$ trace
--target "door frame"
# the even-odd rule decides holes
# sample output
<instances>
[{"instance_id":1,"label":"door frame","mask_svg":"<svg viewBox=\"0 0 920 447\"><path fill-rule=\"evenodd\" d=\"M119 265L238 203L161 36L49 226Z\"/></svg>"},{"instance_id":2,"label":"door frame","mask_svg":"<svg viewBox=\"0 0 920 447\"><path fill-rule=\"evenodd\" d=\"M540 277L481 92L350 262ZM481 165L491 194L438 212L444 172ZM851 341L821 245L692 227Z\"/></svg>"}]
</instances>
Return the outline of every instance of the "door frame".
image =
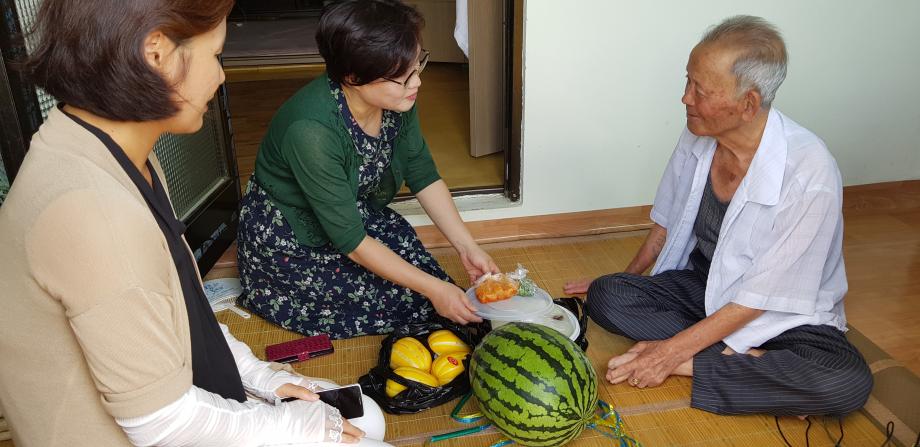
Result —
<instances>
[{"instance_id":1,"label":"door frame","mask_svg":"<svg viewBox=\"0 0 920 447\"><path fill-rule=\"evenodd\" d=\"M22 65L28 54L25 45L25 40L19 36L23 35L16 7L15 0L0 0L0 54L4 63L0 70L0 154L11 186L25 157L31 137L38 129L42 121L40 105L33 85L22 70Z\"/></svg>"},{"instance_id":2,"label":"door frame","mask_svg":"<svg viewBox=\"0 0 920 447\"><path fill-rule=\"evenodd\" d=\"M524 15L526 0L511 0L505 5L508 9L505 17L511 17L509 33L510 45L506 45L506 76L511 87L508 91L507 97L509 114L508 113L509 143L505 163L506 169L504 194L512 202L521 201L522 147L523 115L524 98L523 93Z\"/></svg>"}]
</instances>

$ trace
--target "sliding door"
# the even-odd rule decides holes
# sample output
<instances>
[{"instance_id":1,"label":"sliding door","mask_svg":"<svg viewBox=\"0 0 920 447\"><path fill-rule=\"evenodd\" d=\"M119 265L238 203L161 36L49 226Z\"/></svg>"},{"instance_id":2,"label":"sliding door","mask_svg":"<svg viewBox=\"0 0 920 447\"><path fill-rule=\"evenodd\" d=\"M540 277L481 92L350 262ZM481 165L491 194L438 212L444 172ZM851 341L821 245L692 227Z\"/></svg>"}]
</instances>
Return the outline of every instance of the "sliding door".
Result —
<instances>
[{"instance_id":1,"label":"sliding door","mask_svg":"<svg viewBox=\"0 0 920 447\"><path fill-rule=\"evenodd\" d=\"M504 152L508 144L508 82L506 56L506 49L509 44L506 12L509 2L505 0L477 0L468 2L469 48L469 71L471 155L477 157L499 152Z\"/></svg>"}]
</instances>

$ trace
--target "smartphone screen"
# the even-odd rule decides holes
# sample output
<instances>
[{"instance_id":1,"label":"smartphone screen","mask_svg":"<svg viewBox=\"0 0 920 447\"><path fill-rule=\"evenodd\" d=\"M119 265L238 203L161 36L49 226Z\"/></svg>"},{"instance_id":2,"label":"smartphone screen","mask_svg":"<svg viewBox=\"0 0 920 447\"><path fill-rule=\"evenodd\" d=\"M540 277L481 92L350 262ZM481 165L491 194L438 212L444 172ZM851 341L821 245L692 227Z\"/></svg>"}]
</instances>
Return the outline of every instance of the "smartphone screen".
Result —
<instances>
[{"instance_id":1,"label":"smartphone screen","mask_svg":"<svg viewBox=\"0 0 920 447\"><path fill-rule=\"evenodd\" d=\"M351 419L363 416L364 412L363 407L362 392L359 383L329 390L324 390L317 393L322 401L333 407L337 408L345 419Z\"/></svg>"}]
</instances>

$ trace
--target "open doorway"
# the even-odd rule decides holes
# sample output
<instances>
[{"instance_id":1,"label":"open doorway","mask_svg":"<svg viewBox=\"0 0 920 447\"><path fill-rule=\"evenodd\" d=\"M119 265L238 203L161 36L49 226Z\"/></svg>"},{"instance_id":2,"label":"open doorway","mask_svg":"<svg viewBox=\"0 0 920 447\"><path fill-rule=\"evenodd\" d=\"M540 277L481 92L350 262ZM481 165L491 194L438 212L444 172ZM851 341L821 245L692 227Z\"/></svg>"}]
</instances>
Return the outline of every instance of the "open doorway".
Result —
<instances>
[{"instance_id":1,"label":"open doorway","mask_svg":"<svg viewBox=\"0 0 920 447\"><path fill-rule=\"evenodd\" d=\"M471 2L452 0L407 0L422 12L426 22L423 34L424 47L432 53L422 79L423 85L418 101L421 126L440 173L454 194L503 193L513 200L518 200L519 160L511 129L520 126L519 114L513 127L512 69L519 46L513 47L514 0L478 0ZM227 76L231 116L241 183L244 188L253 170L260 142L275 111L294 93L324 71L324 66L313 37L323 8L330 0L238 0L228 24L228 36L223 58ZM454 37L458 13L467 15L469 37L466 42ZM468 55L461 50L461 43L467 44ZM408 190L403 190L402 197L409 197Z\"/></svg>"}]
</instances>

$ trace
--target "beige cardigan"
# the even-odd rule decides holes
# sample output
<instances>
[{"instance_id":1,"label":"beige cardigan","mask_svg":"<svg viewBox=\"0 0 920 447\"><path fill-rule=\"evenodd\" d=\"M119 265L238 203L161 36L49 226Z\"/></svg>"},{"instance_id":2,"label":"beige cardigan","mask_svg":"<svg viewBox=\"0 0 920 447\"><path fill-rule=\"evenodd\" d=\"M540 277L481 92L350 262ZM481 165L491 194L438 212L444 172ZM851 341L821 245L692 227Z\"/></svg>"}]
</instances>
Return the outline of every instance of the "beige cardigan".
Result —
<instances>
[{"instance_id":1,"label":"beige cardigan","mask_svg":"<svg viewBox=\"0 0 920 447\"><path fill-rule=\"evenodd\" d=\"M165 239L143 197L105 146L93 135L55 108L33 139L31 147L7 199L0 210L0 405L12 428L16 446L114 446L131 445L112 417L136 417L153 412L176 400L192 386L191 352L188 319L179 280Z\"/></svg>"}]
</instances>

